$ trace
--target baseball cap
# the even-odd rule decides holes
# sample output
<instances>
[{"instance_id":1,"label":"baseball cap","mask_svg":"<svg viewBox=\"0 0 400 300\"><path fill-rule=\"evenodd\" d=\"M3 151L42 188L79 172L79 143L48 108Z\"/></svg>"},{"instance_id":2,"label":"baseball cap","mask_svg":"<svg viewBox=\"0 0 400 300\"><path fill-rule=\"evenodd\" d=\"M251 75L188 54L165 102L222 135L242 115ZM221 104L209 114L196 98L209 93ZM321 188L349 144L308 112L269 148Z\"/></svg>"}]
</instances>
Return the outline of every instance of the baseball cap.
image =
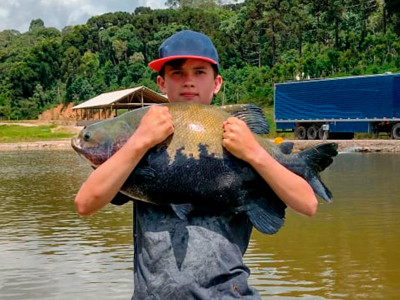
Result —
<instances>
[{"instance_id":1,"label":"baseball cap","mask_svg":"<svg viewBox=\"0 0 400 300\"><path fill-rule=\"evenodd\" d=\"M177 59L200 59L216 65L219 69L219 62L217 50L208 36L198 32L188 30L184 30L173 35L164 41L159 48L159 59L151 61L148 65L150 68L158 72L162 69L163 65L169 61Z\"/></svg>"}]
</instances>

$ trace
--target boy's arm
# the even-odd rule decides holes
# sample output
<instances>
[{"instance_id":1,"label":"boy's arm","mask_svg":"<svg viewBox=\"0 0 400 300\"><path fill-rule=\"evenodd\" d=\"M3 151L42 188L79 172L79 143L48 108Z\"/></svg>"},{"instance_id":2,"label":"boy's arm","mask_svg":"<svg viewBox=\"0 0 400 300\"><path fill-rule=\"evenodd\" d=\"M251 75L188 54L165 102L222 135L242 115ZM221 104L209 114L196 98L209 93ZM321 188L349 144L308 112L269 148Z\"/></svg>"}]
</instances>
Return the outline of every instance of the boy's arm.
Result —
<instances>
[{"instance_id":1,"label":"boy's arm","mask_svg":"<svg viewBox=\"0 0 400 300\"><path fill-rule=\"evenodd\" d=\"M295 174L283 166L278 162L258 143L253 134L247 126L245 122L234 117L229 117L223 124L224 131L223 136L223 146L230 152L237 157L249 163L269 185L283 202L297 212L308 216L312 216L316 213L318 202L314 193L310 185L301 177Z\"/></svg>"},{"instance_id":2,"label":"boy's arm","mask_svg":"<svg viewBox=\"0 0 400 300\"><path fill-rule=\"evenodd\" d=\"M173 133L173 122L167 106L155 106L151 107L142 119L138 128L124 146L94 171L91 174L81 187L75 199L75 206L78 213L82 216L88 216L99 210L110 202L115 196L138 163L148 150L164 140Z\"/></svg>"}]
</instances>

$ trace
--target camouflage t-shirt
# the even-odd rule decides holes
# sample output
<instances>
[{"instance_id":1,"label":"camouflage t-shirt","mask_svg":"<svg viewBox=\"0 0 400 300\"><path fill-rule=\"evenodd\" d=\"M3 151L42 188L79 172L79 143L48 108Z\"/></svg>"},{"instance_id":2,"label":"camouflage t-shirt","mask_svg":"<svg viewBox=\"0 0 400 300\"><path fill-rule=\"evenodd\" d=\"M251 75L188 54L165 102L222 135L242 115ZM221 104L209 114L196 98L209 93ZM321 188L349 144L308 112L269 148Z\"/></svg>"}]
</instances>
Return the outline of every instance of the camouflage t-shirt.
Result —
<instances>
[{"instance_id":1,"label":"camouflage t-shirt","mask_svg":"<svg viewBox=\"0 0 400 300\"><path fill-rule=\"evenodd\" d=\"M249 287L247 281L250 271L244 264L242 258L249 242L252 226L245 214L240 214L233 216L210 215L192 212L186 221L179 219L171 209L136 201L134 205L134 294L132 299L136 300L153 299L208 299L261 299L257 291L253 288Z\"/></svg>"}]
</instances>

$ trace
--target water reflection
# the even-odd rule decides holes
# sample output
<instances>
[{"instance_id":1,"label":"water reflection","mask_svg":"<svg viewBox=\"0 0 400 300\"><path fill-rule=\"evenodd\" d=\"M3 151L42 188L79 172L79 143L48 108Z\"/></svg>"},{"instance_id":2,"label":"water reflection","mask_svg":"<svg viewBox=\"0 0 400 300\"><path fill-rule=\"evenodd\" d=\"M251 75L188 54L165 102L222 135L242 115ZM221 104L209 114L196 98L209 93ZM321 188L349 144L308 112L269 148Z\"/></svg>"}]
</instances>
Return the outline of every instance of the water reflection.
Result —
<instances>
[{"instance_id":1,"label":"water reflection","mask_svg":"<svg viewBox=\"0 0 400 300\"><path fill-rule=\"evenodd\" d=\"M90 170L74 153L67 151L22 152L0 153L0 251L1 255L0 286L0 299L127 299L132 292L132 220L131 207L115 208L110 207L91 218L79 218L75 212L72 201L75 193Z\"/></svg>"},{"instance_id":2,"label":"water reflection","mask_svg":"<svg viewBox=\"0 0 400 300\"><path fill-rule=\"evenodd\" d=\"M400 216L400 188L398 184L397 171L400 167L400 156L393 154L353 154L340 154L333 166L323 174L323 180L334 193L334 204L320 204L318 215L310 219L292 213L288 214L286 225L277 236L266 237L255 231L253 235L253 244L245 261L258 271L253 272L254 284L267 299L395 299L400 291L398 284L400 277L400 263L397 259L397 254L400 244L399 234ZM264 260L259 259L264 255Z\"/></svg>"},{"instance_id":3,"label":"water reflection","mask_svg":"<svg viewBox=\"0 0 400 300\"><path fill-rule=\"evenodd\" d=\"M73 203L74 194L90 172L90 168L71 151L30 151L24 152L0 152L0 299L129 299L132 293L132 254L132 205L128 204L121 207L110 206L90 218L79 218L74 210ZM318 215L310 219L289 212L285 227L276 236L268 236L254 231L245 261L252 271L250 283L259 290L264 299L395 299L399 293L400 263L397 259L399 246L400 201L397 171L400 167L400 154L356 154L341 154L330 169L322 174L323 180L334 193L334 204L320 204Z\"/></svg>"}]
</instances>

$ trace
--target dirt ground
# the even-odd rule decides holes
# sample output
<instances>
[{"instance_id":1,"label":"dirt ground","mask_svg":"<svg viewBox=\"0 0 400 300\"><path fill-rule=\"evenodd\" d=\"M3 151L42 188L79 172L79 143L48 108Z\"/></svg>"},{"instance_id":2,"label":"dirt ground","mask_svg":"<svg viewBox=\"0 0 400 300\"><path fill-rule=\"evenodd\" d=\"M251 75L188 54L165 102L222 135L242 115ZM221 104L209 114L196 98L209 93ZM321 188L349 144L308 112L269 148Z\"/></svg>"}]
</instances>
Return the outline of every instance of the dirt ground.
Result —
<instances>
[{"instance_id":1,"label":"dirt ground","mask_svg":"<svg viewBox=\"0 0 400 300\"><path fill-rule=\"evenodd\" d=\"M294 149L300 151L310 147L317 144L334 142L338 144L338 150L342 152L380 152L384 153L395 152L400 152L400 140L380 139L372 140L374 139L362 140L355 139L351 140L327 140L323 141L319 140L312 141L304 140L293 140L294 144L295 144Z\"/></svg>"},{"instance_id":2,"label":"dirt ground","mask_svg":"<svg viewBox=\"0 0 400 300\"><path fill-rule=\"evenodd\" d=\"M72 110L74 103L69 103L68 105L60 104L49 110L45 111L41 114L38 117L38 121L63 121L67 123L74 122L75 122L76 118L76 112Z\"/></svg>"}]
</instances>

